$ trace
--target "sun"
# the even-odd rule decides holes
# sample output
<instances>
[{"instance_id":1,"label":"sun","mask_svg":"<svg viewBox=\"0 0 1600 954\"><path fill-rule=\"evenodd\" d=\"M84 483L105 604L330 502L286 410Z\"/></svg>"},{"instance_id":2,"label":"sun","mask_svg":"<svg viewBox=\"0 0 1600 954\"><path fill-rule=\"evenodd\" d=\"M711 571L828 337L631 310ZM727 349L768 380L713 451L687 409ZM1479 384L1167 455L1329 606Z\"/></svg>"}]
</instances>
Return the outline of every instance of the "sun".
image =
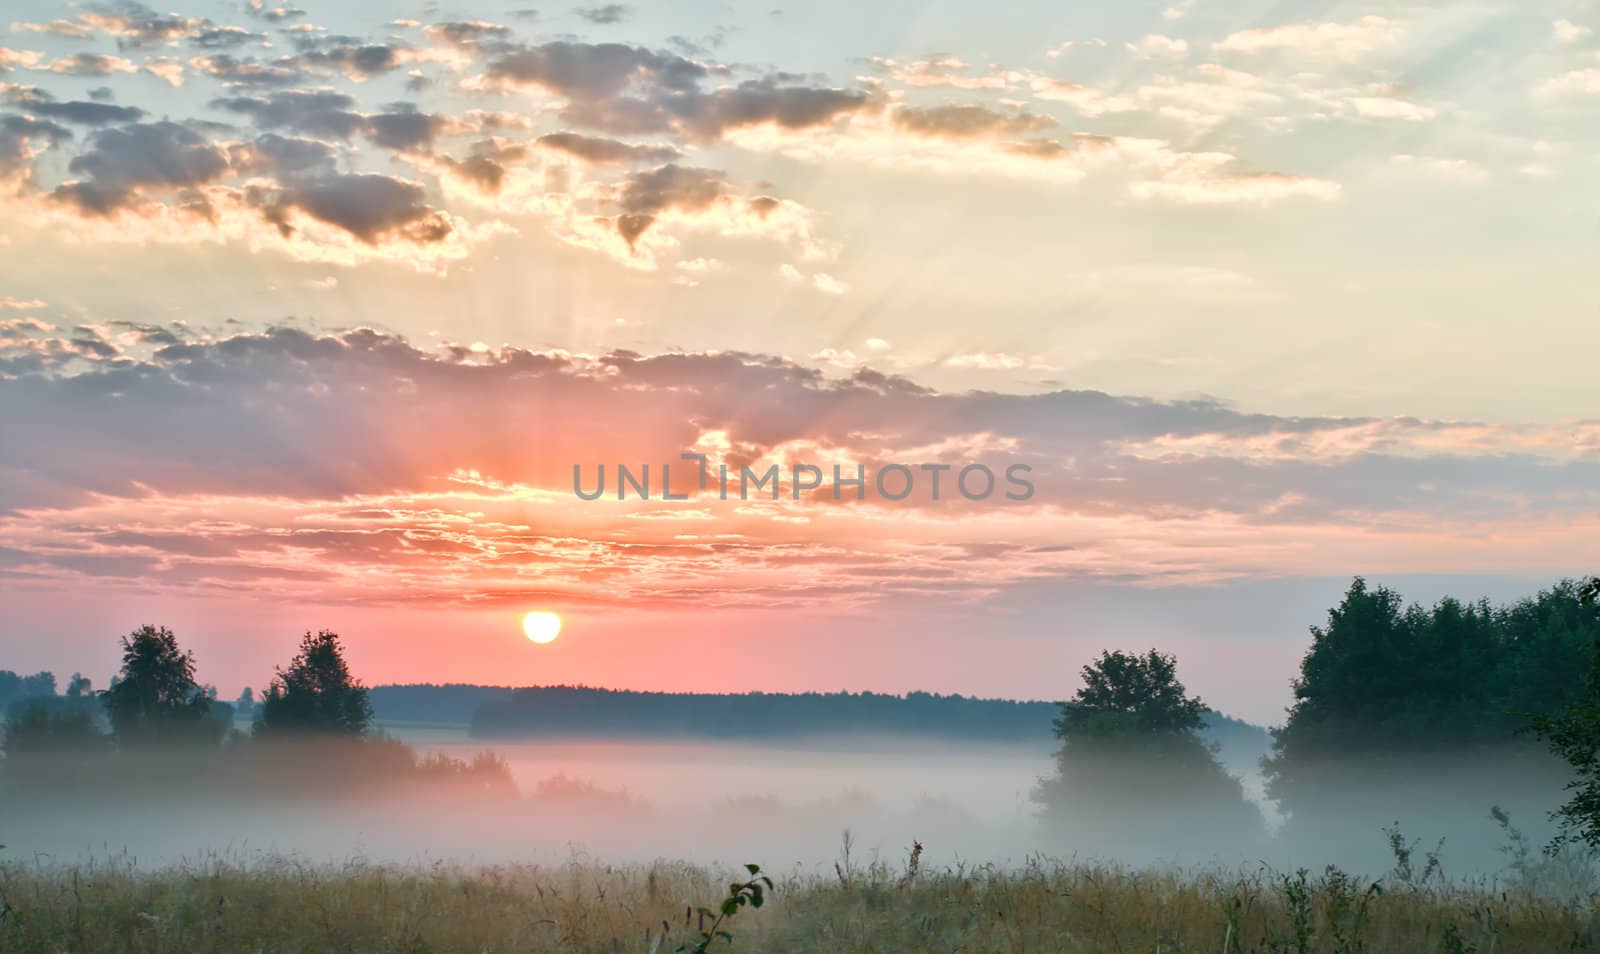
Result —
<instances>
[{"instance_id":1,"label":"sun","mask_svg":"<svg viewBox=\"0 0 1600 954\"><path fill-rule=\"evenodd\" d=\"M523 617L522 628L528 639L535 643L546 644L555 640L560 633L562 624L560 616L554 612L546 611L530 611Z\"/></svg>"}]
</instances>

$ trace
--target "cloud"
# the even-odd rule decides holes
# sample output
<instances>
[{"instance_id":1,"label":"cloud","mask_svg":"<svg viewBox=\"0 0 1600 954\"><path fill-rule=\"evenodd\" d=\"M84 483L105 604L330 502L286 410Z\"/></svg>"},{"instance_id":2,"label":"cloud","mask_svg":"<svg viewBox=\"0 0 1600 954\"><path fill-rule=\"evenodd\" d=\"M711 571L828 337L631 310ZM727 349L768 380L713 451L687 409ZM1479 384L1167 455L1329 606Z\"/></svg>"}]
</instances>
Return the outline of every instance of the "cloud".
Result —
<instances>
[{"instance_id":1,"label":"cloud","mask_svg":"<svg viewBox=\"0 0 1600 954\"><path fill-rule=\"evenodd\" d=\"M1128 187L1134 198L1164 200L1190 205L1251 204L1264 206L1290 199L1309 199L1330 202L1342 197L1342 186L1330 180L1272 171L1255 170L1228 153L1173 152L1161 144L1152 148L1139 150L1138 161L1146 163L1155 173L1149 177L1133 180Z\"/></svg>"},{"instance_id":2,"label":"cloud","mask_svg":"<svg viewBox=\"0 0 1600 954\"><path fill-rule=\"evenodd\" d=\"M620 164L637 162L658 163L672 161L681 157L679 150L669 146L632 144L610 139L585 136L577 133L562 132L543 135L536 140L537 145L569 155L593 164Z\"/></svg>"},{"instance_id":3,"label":"cloud","mask_svg":"<svg viewBox=\"0 0 1600 954\"><path fill-rule=\"evenodd\" d=\"M268 221L287 234L293 234L297 213L341 229L370 245L393 239L424 246L446 240L455 228L451 218L427 205L423 188L415 182L377 174L334 174L292 180L282 188L267 193L256 199Z\"/></svg>"},{"instance_id":4,"label":"cloud","mask_svg":"<svg viewBox=\"0 0 1600 954\"><path fill-rule=\"evenodd\" d=\"M354 109L357 101L348 94L331 91L307 91L291 90L271 93L265 97L240 96L215 100L212 105L224 110L248 116L258 127L265 129L287 129L314 135L348 139L367 127L367 118Z\"/></svg>"},{"instance_id":5,"label":"cloud","mask_svg":"<svg viewBox=\"0 0 1600 954\"><path fill-rule=\"evenodd\" d=\"M14 186L30 177L32 160L45 150L70 140L73 136L68 129L55 123L23 116L0 115L0 182Z\"/></svg>"},{"instance_id":6,"label":"cloud","mask_svg":"<svg viewBox=\"0 0 1600 954\"><path fill-rule=\"evenodd\" d=\"M239 87L279 87L296 85L305 78L297 60L291 57L280 58L272 62L263 61L254 56L241 58L228 54L192 58L189 63L194 69L228 86Z\"/></svg>"},{"instance_id":7,"label":"cloud","mask_svg":"<svg viewBox=\"0 0 1600 954\"><path fill-rule=\"evenodd\" d=\"M830 296L840 296L848 291L848 285L826 273L818 272L808 276L797 268L787 263L780 266L779 271L780 276L793 283L808 285L817 291ZM837 363L840 356L835 354L832 358L833 363ZM848 351L842 354L849 355Z\"/></svg>"},{"instance_id":8,"label":"cloud","mask_svg":"<svg viewBox=\"0 0 1600 954\"><path fill-rule=\"evenodd\" d=\"M537 88L569 100L560 115L571 125L625 136L672 132L695 141L715 141L735 130L767 123L790 131L814 127L869 106L870 99L864 92L793 84L774 76L704 91L699 85L713 73L708 67L675 55L622 44L594 44L558 41L507 52L490 60L478 85L501 89Z\"/></svg>"},{"instance_id":9,"label":"cloud","mask_svg":"<svg viewBox=\"0 0 1600 954\"><path fill-rule=\"evenodd\" d=\"M83 125L97 126L136 121L146 115L143 109L89 101L58 101L49 93L37 87L18 87L4 89L5 98L10 102L26 110L30 115Z\"/></svg>"},{"instance_id":10,"label":"cloud","mask_svg":"<svg viewBox=\"0 0 1600 954\"><path fill-rule=\"evenodd\" d=\"M423 36L431 42L438 43L465 50L476 51L486 48L498 48L508 43L513 35L510 29L502 25L480 20L458 20L430 24L423 27Z\"/></svg>"},{"instance_id":11,"label":"cloud","mask_svg":"<svg viewBox=\"0 0 1600 954\"><path fill-rule=\"evenodd\" d=\"M941 362L944 367L956 369L997 370L1011 370L1025 367L1029 361L1016 355L1002 353L979 352L975 353L953 355L946 358Z\"/></svg>"},{"instance_id":12,"label":"cloud","mask_svg":"<svg viewBox=\"0 0 1600 954\"><path fill-rule=\"evenodd\" d=\"M992 70L987 75L971 76L968 65L958 57L941 55L907 62L900 62L890 58L874 57L870 61L875 71L886 78L913 88L948 87L969 90L1003 90L1009 87L1008 77L1001 72Z\"/></svg>"},{"instance_id":13,"label":"cloud","mask_svg":"<svg viewBox=\"0 0 1600 954\"><path fill-rule=\"evenodd\" d=\"M606 4L575 8L574 14L594 25L611 25L618 24L632 17L634 12L631 7L621 4Z\"/></svg>"},{"instance_id":14,"label":"cloud","mask_svg":"<svg viewBox=\"0 0 1600 954\"><path fill-rule=\"evenodd\" d=\"M105 76L117 73L131 73L139 71L137 65L126 59L112 55L80 52L60 57L39 68L49 72L78 76Z\"/></svg>"},{"instance_id":15,"label":"cloud","mask_svg":"<svg viewBox=\"0 0 1600 954\"><path fill-rule=\"evenodd\" d=\"M1552 34L1557 41L1564 44L1572 44L1582 42L1593 35L1593 29L1589 26L1577 24L1565 19L1557 19L1552 26Z\"/></svg>"},{"instance_id":16,"label":"cloud","mask_svg":"<svg viewBox=\"0 0 1600 954\"><path fill-rule=\"evenodd\" d=\"M1491 179L1489 171L1479 164L1468 159L1395 154L1390 161L1397 167L1420 173L1430 180L1473 185L1485 183Z\"/></svg>"},{"instance_id":17,"label":"cloud","mask_svg":"<svg viewBox=\"0 0 1600 954\"><path fill-rule=\"evenodd\" d=\"M1535 95L1545 98L1555 98L1575 96L1600 96L1600 68L1589 67L1570 70L1542 82L1535 87Z\"/></svg>"},{"instance_id":18,"label":"cloud","mask_svg":"<svg viewBox=\"0 0 1600 954\"><path fill-rule=\"evenodd\" d=\"M200 30L189 41L197 47L204 49L229 49L249 43L265 41L266 35L235 26L211 26Z\"/></svg>"},{"instance_id":19,"label":"cloud","mask_svg":"<svg viewBox=\"0 0 1600 954\"><path fill-rule=\"evenodd\" d=\"M21 50L21 51L0 47L0 74L9 72L19 67L33 67L41 61L42 55L36 51Z\"/></svg>"},{"instance_id":20,"label":"cloud","mask_svg":"<svg viewBox=\"0 0 1600 954\"><path fill-rule=\"evenodd\" d=\"M376 76L393 71L416 61L417 57L410 48L388 43L371 43L352 40L348 38L327 38L310 44L298 57L298 62L314 69L336 70L352 81L364 81Z\"/></svg>"},{"instance_id":21,"label":"cloud","mask_svg":"<svg viewBox=\"0 0 1600 954\"><path fill-rule=\"evenodd\" d=\"M69 173L87 178L70 180L55 188L54 197L86 214L106 216L126 205L139 189L152 186L164 189L186 189L212 182L229 171L225 154L196 131L165 121L100 130L89 139L89 148L68 163Z\"/></svg>"},{"instance_id":22,"label":"cloud","mask_svg":"<svg viewBox=\"0 0 1600 954\"><path fill-rule=\"evenodd\" d=\"M1488 533L1529 565L1559 566L1580 556L1592 538L1600 422L1541 428L1388 418L1288 417L1238 411L1213 401L1162 401L1070 390L1030 395L940 392L865 368L849 351L826 349L815 358L843 377L765 354L578 354L453 345L427 352L401 337L368 330L329 333L283 328L220 336L146 325L81 326L68 336L32 320L0 332L0 405L30 407L29 415L0 415L0 545L15 556L9 569L44 587L98 580L203 593L247 589L307 600L498 604L525 596L530 579L586 600L704 608L708 595L735 605L800 604L824 594L852 605L882 599L884 572L912 586L971 593L1038 579L1106 578L1191 583L1265 574L1330 572L1365 552L1417 571L1465 570L1481 557L1472 540ZM1028 502L970 503L952 492L952 469L937 503L926 486L899 506L820 495L777 500L717 500L716 465L765 462L864 465L870 477L886 464L1029 465L1036 493ZM696 495L691 501L573 502L571 465L606 463L673 463L673 484ZM1028 360L1002 352L950 356L957 366L980 370ZM681 452L707 453L713 489L701 495Z\"/></svg>"},{"instance_id":23,"label":"cloud","mask_svg":"<svg viewBox=\"0 0 1600 954\"><path fill-rule=\"evenodd\" d=\"M615 198L623 213L616 219L616 229L632 247L640 235L654 223L659 215L669 210L680 210L691 213L703 212L715 204L728 201L734 190L720 171L669 164L650 171L632 174L625 179Z\"/></svg>"},{"instance_id":24,"label":"cloud","mask_svg":"<svg viewBox=\"0 0 1600 954\"><path fill-rule=\"evenodd\" d=\"M249 0L246 7L247 12L253 17L270 22L277 23L305 16L304 10L287 5L269 6L262 0Z\"/></svg>"},{"instance_id":25,"label":"cloud","mask_svg":"<svg viewBox=\"0 0 1600 954\"><path fill-rule=\"evenodd\" d=\"M1186 40L1158 34L1147 34L1138 41L1127 43L1126 47L1129 51L1141 56L1174 59L1183 59L1189 52L1189 44Z\"/></svg>"},{"instance_id":26,"label":"cloud","mask_svg":"<svg viewBox=\"0 0 1600 954\"><path fill-rule=\"evenodd\" d=\"M595 44L567 41L553 42L506 52L490 60L484 74L488 82L508 87L536 86L554 94L578 101L591 102L617 96L634 84L680 92L690 92L709 71L704 66L671 54L656 53L643 48L615 43Z\"/></svg>"},{"instance_id":27,"label":"cloud","mask_svg":"<svg viewBox=\"0 0 1600 954\"><path fill-rule=\"evenodd\" d=\"M1406 37L1406 30L1399 24L1381 16L1369 15L1347 22L1330 21L1301 23L1243 30L1229 35L1213 44L1214 51L1247 55L1274 53L1323 58L1352 62L1359 61L1371 55L1397 46Z\"/></svg>"},{"instance_id":28,"label":"cloud","mask_svg":"<svg viewBox=\"0 0 1600 954\"><path fill-rule=\"evenodd\" d=\"M986 137L1023 135L1052 127L1057 123L1051 117L1026 113L1003 113L982 106L970 105L950 105L929 108L901 107L894 110L891 119L897 128L916 135L933 138L968 139Z\"/></svg>"},{"instance_id":29,"label":"cloud","mask_svg":"<svg viewBox=\"0 0 1600 954\"><path fill-rule=\"evenodd\" d=\"M414 104L399 103L390 105L388 112L373 114L366 117L366 132L370 139L379 146L394 150L413 150L431 146L436 137L457 128L457 124L445 116L420 112Z\"/></svg>"}]
</instances>

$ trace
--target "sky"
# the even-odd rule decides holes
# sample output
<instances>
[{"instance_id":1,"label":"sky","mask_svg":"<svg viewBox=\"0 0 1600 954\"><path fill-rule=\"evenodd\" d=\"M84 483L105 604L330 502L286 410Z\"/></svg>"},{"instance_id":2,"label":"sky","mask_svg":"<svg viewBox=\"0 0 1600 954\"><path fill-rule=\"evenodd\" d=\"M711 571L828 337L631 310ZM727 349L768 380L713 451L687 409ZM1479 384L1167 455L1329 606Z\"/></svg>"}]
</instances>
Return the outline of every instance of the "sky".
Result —
<instances>
[{"instance_id":1,"label":"sky","mask_svg":"<svg viewBox=\"0 0 1600 954\"><path fill-rule=\"evenodd\" d=\"M12 0L0 37L0 668L111 674L118 636L145 622L170 625L222 690L263 685L306 629L338 628L367 681L567 682L679 690L913 689L1051 699L1071 694L1079 667L1103 647L1161 647L1210 704L1260 722L1278 722L1308 633L1357 573L1425 602L1449 594L1510 599L1593 569L1600 416L1592 271L1600 158L1600 3L883 3L590 5L193 3L177 9ZM718 466L781 471L780 497L717 493ZM797 464L868 474L865 499L794 485ZM563 614L563 638L532 647L516 621L535 608ZM652 473L651 499L615 499L618 464ZM982 466L998 483L981 501L951 490L961 469ZM574 494L574 469L591 486L603 464L612 483L597 501ZM686 499L661 499L663 464Z\"/></svg>"}]
</instances>

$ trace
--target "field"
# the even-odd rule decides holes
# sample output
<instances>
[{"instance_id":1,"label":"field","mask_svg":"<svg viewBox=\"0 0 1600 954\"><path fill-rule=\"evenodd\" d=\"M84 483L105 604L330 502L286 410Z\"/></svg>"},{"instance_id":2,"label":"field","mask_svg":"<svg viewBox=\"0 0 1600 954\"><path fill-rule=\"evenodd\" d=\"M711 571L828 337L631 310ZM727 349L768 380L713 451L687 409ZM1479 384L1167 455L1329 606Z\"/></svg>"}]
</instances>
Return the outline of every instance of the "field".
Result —
<instances>
[{"instance_id":1,"label":"field","mask_svg":"<svg viewBox=\"0 0 1600 954\"><path fill-rule=\"evenodd\" d=\"M1493 883L1419 887L1391 877L1376 885L1331 870L1320 874L1253 872L1146 873L1037 861L1016 872L991 869L925 871L876 865L817 874L778 874L767 905L739 910L710 950L788 952L982 951L987 952L1401 952L1547 952L1597 950L1596 915L1587 899L1560 900ZM0 869L0 950L8 952L455 952L666 952L694 944L708 923L694 909L719 906L734 873L678 864L618 868L580 859L558 867L433 868L424 870L369 865L309 866L287 861L244 867L218 860L145 872L117 863L55 868L12 862Z\"/></svg>"}]
</instances>

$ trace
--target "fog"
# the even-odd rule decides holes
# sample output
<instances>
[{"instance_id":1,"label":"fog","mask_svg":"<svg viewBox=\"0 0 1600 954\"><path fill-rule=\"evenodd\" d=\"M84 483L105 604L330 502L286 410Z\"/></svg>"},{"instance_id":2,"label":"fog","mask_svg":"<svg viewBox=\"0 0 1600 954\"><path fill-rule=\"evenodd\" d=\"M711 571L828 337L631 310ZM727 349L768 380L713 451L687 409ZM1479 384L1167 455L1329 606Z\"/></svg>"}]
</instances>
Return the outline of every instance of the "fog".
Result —
<instances>
[{"instance_id":1,"label":"fog","mask_svg":"<svg viewBox=\"0 0 1600 954\"><path fill-rule=\"evenodd\" d=\"M1089 816L1074 830L1042 829L1030 792L1055 766L1050 747L836 735L772 743L570 739L492 745L516 790L472 778L423 782L353 767L342 752L269 760L246 754L202 760L180 753L110 756L103 769L8 793L0 829L7 859L59 865L119 859L145 865L224 859L237 862L290 859L318 865L360 860L412 865L528 863L561 864L575 857L609 864L669 858L833 875L879 862L899 867L914 841L924 845L923 865L1023 865L1031 856L1135 866L1321 868L1331 863L1376 875L1395 864L1383 828L1397 823L1419 858L1436 849L1448 876L1491 878L1505 867L1505 833L1488 817L1491 805L1501 804L1536 845L1551 834L1547 814L1561 799L1561 773L1530 768L1525 754L1424 765L1327 789L1315 817L1285 820L1264 798L1253 760L1232 759L1228 765L1262 815L1254 835L1214 831L1177 790L1152 790ZM486 747L460 730L400 729L391 733L422 755L445 755L468 762Z\"/></svg>"}]
</instances>

